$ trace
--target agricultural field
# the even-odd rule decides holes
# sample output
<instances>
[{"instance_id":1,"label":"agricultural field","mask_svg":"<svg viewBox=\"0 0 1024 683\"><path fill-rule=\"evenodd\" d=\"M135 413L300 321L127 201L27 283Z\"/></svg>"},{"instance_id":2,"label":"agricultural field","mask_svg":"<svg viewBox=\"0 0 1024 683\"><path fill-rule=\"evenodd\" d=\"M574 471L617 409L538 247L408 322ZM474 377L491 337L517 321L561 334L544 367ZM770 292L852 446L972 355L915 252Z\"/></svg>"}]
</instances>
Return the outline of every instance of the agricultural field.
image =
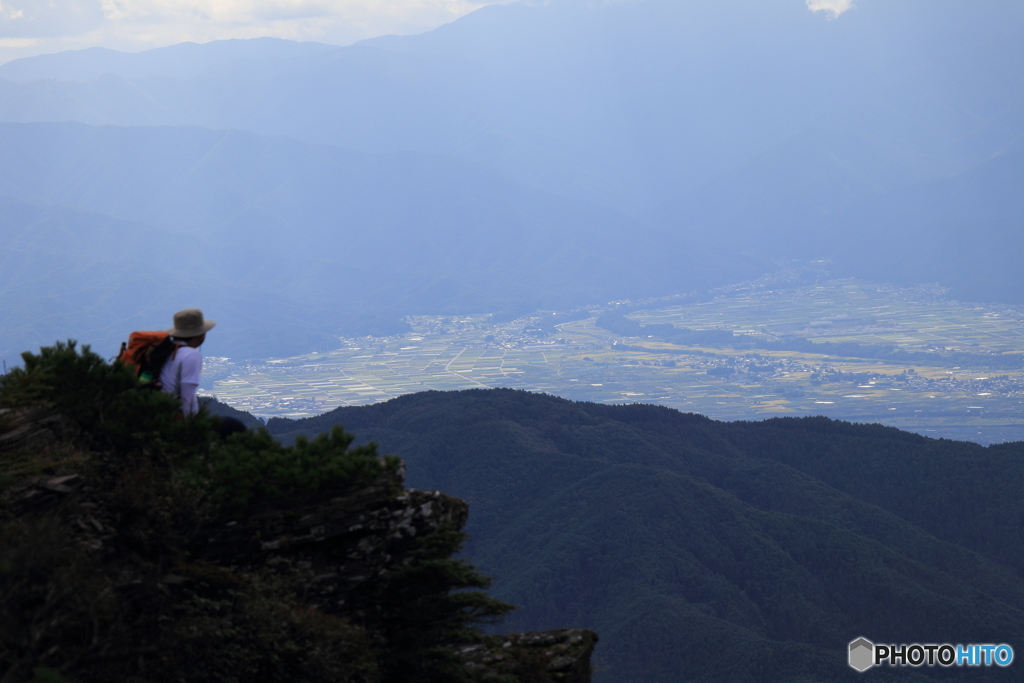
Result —
<instances>
[{"instance_id":1,"label":"agricultural field","mask_svg":"<svg viewBox=\"0 0 1024 683\"><path fill-rule=\"evenodd\" d=\"M611 403L650 402L729 421L816 414L859 422L878 422L929 435L991 443L1024 438L1024 311L1004 305L986 306L948 301L935 289L900 290L862 282L842 281L784 289L764 282L732 287L702 301L664 299L652 302L616 302L614 308L634 327L626 334L606 330L608 306L494 324L487 315L411 318L413 332L402 337L341 339L337 351L246 364L208 357L204 389L227 403L260 416L308 417L341 406L378 402L410 392L485 387L513 387L581 400ZM687 335L674 335L673 328L685 328ZM713 343L693 343L707 335Z\"/></svg>"}]
</instances>

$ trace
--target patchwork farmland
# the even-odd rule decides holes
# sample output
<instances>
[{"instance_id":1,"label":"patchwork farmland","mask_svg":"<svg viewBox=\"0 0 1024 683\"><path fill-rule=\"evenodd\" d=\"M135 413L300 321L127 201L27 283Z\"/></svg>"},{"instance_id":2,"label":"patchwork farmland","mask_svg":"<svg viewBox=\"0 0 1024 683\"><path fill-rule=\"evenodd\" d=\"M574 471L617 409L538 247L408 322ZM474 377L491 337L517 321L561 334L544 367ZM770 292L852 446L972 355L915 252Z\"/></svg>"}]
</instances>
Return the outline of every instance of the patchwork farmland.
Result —
<instances>
[{"instance_id":1,"label":"patchwork farmland","mask_svg":"<svg viewBox=\"0 0 1024 683\"><path fill-rule=\"evenodd\" d=\"M208 358L204 389L229 404L261 416L305 417L341 406L378 402L410 392L488 387L513 387L587 401L655 403L726 420L817 414L854 421L878 422L931 435L987 442L1024 439L1024 312L1011 307L964 304L943 299L935 289L900 290L862 282L842 281L786 289L764 282L735 287L702 301L664 299L651 302L615 302L628 321L664 332L666 324L698 333L714 331L734 341L712 345L685 344L657 334L618 335L598 324L609 305L494 324L486 314L457 317L423 316L410 319L413 332L400 337L341 339L336 351L242 365L225 358Z\"/></svg>"}]
</instances>

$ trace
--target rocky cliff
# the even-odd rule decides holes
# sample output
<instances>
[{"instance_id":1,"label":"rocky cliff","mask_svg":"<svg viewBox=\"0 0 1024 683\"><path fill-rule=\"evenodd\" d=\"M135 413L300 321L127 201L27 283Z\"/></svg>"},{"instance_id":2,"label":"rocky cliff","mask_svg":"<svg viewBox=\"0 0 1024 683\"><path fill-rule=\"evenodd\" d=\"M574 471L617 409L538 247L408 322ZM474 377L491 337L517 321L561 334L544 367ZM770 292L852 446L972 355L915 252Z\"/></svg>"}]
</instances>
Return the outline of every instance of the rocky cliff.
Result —
<instances>
[{"instance_id":1,"label":"rocky cliff","mask_svg":"<svg viewBox=\"0 0 1024 683\"><path fill-rule=\"evenodd\" d=\"M235 451L266 459L259 469L268 480L283 482L279 460L302 455L253 435L240 452L242 438L224 446L198 423L170 420L163 426L133 424L138 431L116 429L116 416L131 411L115 402L88 420L62 411L58 401L37 401L34 407L5 407L0 422L0 681L36 680L241 681L530 681L588 682L596 634L583 628L486 637L474 625L494 620L511 607L479 591L490 583L464 560L454 559L469 511L466 502L437 491L404 490L402 468L345 445L342 454L327 437L308 446L328 469L355 459L359 467L341 477L277 489L257 489L242 504L218 502L214 494L220 473L244 479L247 471L224 469ZM24 398L5 377L0 392L7 406Z\"/></svg>"}]
</instances>

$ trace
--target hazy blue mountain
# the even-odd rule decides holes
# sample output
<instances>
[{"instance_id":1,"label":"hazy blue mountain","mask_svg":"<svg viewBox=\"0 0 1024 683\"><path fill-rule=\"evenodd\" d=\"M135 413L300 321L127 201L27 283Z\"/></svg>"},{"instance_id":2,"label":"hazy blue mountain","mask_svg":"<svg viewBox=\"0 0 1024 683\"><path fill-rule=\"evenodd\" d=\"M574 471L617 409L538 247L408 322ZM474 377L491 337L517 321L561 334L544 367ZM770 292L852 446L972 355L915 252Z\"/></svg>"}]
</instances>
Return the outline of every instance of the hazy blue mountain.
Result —
<instances>
[{"instance_id":1,"label":"hazy blue mountain","mask_svg":"<svg viewBox=\"0 0 1024 683\"><path fill-rule=\"evenodd\" d=\"M0 80L24 83L38 80L89 81L106 75L129 79L158 77L189 78L260 79L295 68L308 58L336 50L337 46L311 42L299 42L266 37L248 40L232 40L216 41L205 44L186 43L134 53L129 53L103 48L89 48L14 60L0 66Z\"/></svg>"},{"instance_id":2,"label":"hazy blue mountain","mask_svg":"<svg viewBox=\"0 0 1024 683\"><path fill-rule=\"evenodd\" d=\"M797 173L796 183L812 181L837 157L868 187L894 189L906 174L878 172L891 164L933 178L960 172L1018 144L1024 128L1024 18L1017 2L1004 0L972 5L950 0L860 4L832 22L801 3L727 1L597 3L566 1L491 5L425 35L382 38L305 57L301 67L251 83L225 74L199 77L133 77L128 72L83 83L30 81L0 87L0 117L10 121L69 120L127 125L182 124L239 128L377 152L412 150L453 155L487 165L531 186L632 211L664 205L791 139L817 132L817 150L788 156L776 174ZM864 157L847 154L849 139L868 141L872 150ZM244 54L244 43L217 44L216 50ZM685 229L676 213L666 218ZM17 68L29 73L32 59ZM767 191L756 182L751 192Z\"/></svg>"},{"instance_id":3,"label":"hazy blue mountain","mask_svg":"<svg viewBox=\"0 0 1024 683\"><path fill-rule=\"evenodd\" d=\"M176 308L163 295L180 281L179 299L201 302L215 320L226 307L234 318L220 348L223 355L276 355L322 348L332 334L398 331L404 314L553 310L628 296L653 296L754 275L765 266L693 247L673 236L655 234L607 209L538 192L470 163L418 153L370 154L235 131L213 131L196 127L132 128L37 123L0 125L0 195L7 195L5 234L17 235L18 267L5 272L11 287L22 281L14 274L25 272L46 297L32 296L33 287L23 288L11 303L10 329L39 329L38 316L61 322L37 343L77 334L87 343L125 334L88 324L83 315L115 321L161 309L160 321ZM87 304L90 296L106 303L100 311ZM134 293L129 299L118 299L123 287ZM58 237L65 232L79 235L73 242ZM74 296L56 295L74 287Z\"/></svg>"},{"instance_id":4,"label":"hazy blue mountain","mask_svg":"<svg viewBox=\"0 0 1024 683\"><path fill-rule=\"evenodd\" d=\"M470 63L450 58L423 58L366 47L352 47L327 52L297 72L273 75L255 82L225 78L174 78L163 76L135 79L109 74L87 82L61 82L46 80L17 83L0 81L0 119L8 121L78 121L90 124L114 124L123 126L196 125L217 129L236 128L264 134L283 134L308 143L323 143L372 152L418 151L437 153L459 147L466 133L492 116L485 102L473 91L474 83L486 80L482 74L467 84L466 74L476 70ZM233 44L224 47L239 51L242 46Z\"/></svg>"},{"instance_id":5,"label":"hazy blue mountain","mask_svg":"<svg viewBox=\"0 0 1024 683\"><path fill-rule=\"evenodd\" d=\"M893 161L869 139L832 137L821 131L801 135L691 193L651 220L657 222L673 215L690 228L686 234L701 244L779 258L829 259L832 273L903 284L937 282L951 289L952 296L965 300L1023 303L1024 281L1018 263L1024 252L1024 151L1011 151L958 174L940 179L928 178L922 160L906 157ZM803 173L799 166L814 158L816 174ZM856 171L873 165L871 175Z\"/></svg>"},{"instance_id":6,"label":"hazy blue mountain","mask_svg":"<svg viewBox=\"0 0 1024 683\"><path fill-rule=\"evenodd\" d=\"M871 279L904 282L938 282L950 288L950 295L961 300L1024 303L1024 275L1020 265L1024 250L1024 150L996 158L955 177L929 181L892 191L818 221L808 242L817 253L833 258L841 267L837 272Z\"/></svg>"},{"instance_id":7,"label":"hazy blue mountain","mask_svg":"<svg viewBox=\"0 0 1024 683\"><path fill-rule=\"evenodd\" d=\"M671 205L687 189L699 196L707 182L731 185L734 196L773 194L779 182L812 190L775 199L796 211L835 210L851 199L923 178L953 174L1021 145L1024 124L1024 16L1018 3L1000 2L978 7L951 1L861 4L833 22L808 12L803 3L733 2L548 3L538 7L520 3L490 6L449 25L419 36L381 38L363 43L418 55L448 55L487 65L505 110L561 133L562 144L593 168L614 168L620 191L636 187L635 200L642 196ZM678 209L661 217L697 237ZM492 163L500 149L482 143L476 158ZM846 186L831 187L822 180L839 173ZM784 227L761 219L770 230Z\"/></svg>"},{"instance_id":8,"label":"hazy blue mountain","mask_svg":"<svg viewBox=\"0 0 1024 683\"><path fill-rule=\"evenodd\" d=\"M0 84L0 120L115 123L109 127L30 123L0 125L0 193L46 207L57 206L194 236L226 252L251 246L254 278L228 277L229 288L275 293L282 302L309 301L290 315L317 320L316 333L361 329L360 320L396 321L407 313L567 307L586 302L669 294L758 273L757 259L833 257L835 269L887 280L921 278L951 285L964 298L1019 300L1019 178L1011 165L1024 142L1024 12L1011 0L971 5L950 0L860 4L833 21L808 12L804 4L761 1L592 3L565 1L489 6L425 35L381 38L346 48L265 40L178 46L134 55L93 51L20 60L7 66ZM214 261L193 273L243 273Z\"/></svg>"},{"instance_id":9,"label":"hazy blue mountain","mask_svg":"<svg viewBox=\"0 0 1024 683\"><path fill-rule=\"evenodd\" d=\"M270 420L267 428L283 437L321 432L337 424L405 459L409 487L443 490L470 502L471 558L495 579L494 594L519 606L501 628L546 628L558 623L585 626L600 632L595 682L741 681L755 683L862 680L845 662L846 644L862 635L876 642L1011 642L1010 633L1024 633L1024 543L1016 531L1023 509L1020 494L1022 443L989 446L927 438L878 425L854 425L819 417L726 423L650 405L609 406L501 389L410 394L382 404L339 409L307 420ZM889 681L968 680L1009 681L1018 677L1011 669L875 668L868 675Z\"/></svg>"},{"instance_id":10,"label":"hazy blue mountain","mask_svg":"<svg viewBox=\"0 0 1024 683\"><path fill-rule=\"evenodd\" d=\"M197 237L65 207L37 205L0 195L0 232L4 237L4 248L0 254L0 357L10 365L19 361L19 353L73 337L102 355L113 356L130 331L137 329L167 329L173 311L199 305L220 324L206 348L208 354L259 357L333 348L339 328L368 331L395 329L395 316L374 318L361 309L365 302L338 303L324 294L339 282L336 262L325 266L315 256L295 262L245 244L219 248ZM370 278L370 273L354 265L349 275L354 278Z\"/></svg>"},{"instance_id":11,"label":"hazy blue mountain","mask_svg":"<svg viewBox=\"0 0 1024 683\"><path fill-rule=\"evenodd\" d=\"M688 191L647 215L650 222L674 224L696 241L743 251L767 252L777 257L817 256L813 247L824 246L820 241L807 242L824 218L853 204L869 204L890 189L906 186L933 176L930 160L909 154L900 155L869 137L836 132L824 126L811 126L791 138L759 154L712 180Z\"/></svg>"}]
</instances>

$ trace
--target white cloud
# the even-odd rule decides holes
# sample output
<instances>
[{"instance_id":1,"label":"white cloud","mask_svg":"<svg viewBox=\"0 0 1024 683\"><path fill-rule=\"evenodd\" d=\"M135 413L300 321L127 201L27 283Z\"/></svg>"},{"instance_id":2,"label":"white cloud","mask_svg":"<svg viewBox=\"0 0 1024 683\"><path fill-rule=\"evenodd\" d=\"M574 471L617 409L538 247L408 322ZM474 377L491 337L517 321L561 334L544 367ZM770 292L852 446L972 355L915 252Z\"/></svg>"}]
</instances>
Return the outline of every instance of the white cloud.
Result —
<instances>
[{"instance_id":1,"label":"white cloud","mask_svg":"<svg viewBox=\"0 0 1024 683\"><path fill-rule=\"evenodd\" d=\"M829 18L833 19L837 17L854 6L854 0L806 0L807 7L813 12L825 11L830 14Z\"/></svg>"},{"instance_id":2,"label":"white cloud","mask_svg":"<svg viewBox=\"0 0 1024 683\"><path fill-rule=\"evenodd\" d=\"M130 51L137 51L189 41L202 43L221 39L269 36L297 40L309 40L344 45L366 38L389 33L408 34L423 32L454 20L484 5L508 0L0 0L0 63L22 56L95 46ZM16 38L34 41L10 42Z\"/></svg>"},{"instance_id":3,"label":"white cloud","mask_svg":"<svg viewBox=\"0 0 1024 683\"><path fill-rule=\"evenodd\" d=\"M8 5L5 6L3 2L0 2L0 20L9 21L20 19L24 16L24 11L20 9L16 9Z\"/></svg>"},{"instance_id":4,"label":"white cloud","mask_svg":"<svg viewBox=\"0 0 1024 683\"><path fill-rule=\"evenodd\" d=\"M424 30L447 22L472 11L488 2L469 0L100 0L106 20L112 24L155 25L189 27L205 35L220 30L229 33L241 27L264 27L269 31L295 32L296 28L289 29L282 25L291 22L305 23L307 31L325 30L327 25L349 25L374 34L391 28L420 27Z\"/></svg>"},{"instance_id":5,"label":"white cloud","mask_svg":"<svg viewBox=\"0 0 1024 683\"><path fill-rule=\"evenodd\" d=\"M336 44L346 44L385 33L419 33L449 22L482 6L489 1L457 0L101 0L107 30L112 40L133 42L138 49L186 41L205 42L218 39L269 36L298 40L311 40Z\"/></svg>"},{"instance_id":6,"label":"white cloud","mask_svg":"<svg viewBox=\"0 0 1024 683\"><path fill-rule=\"evenodd\" d=\"M103 17L98 0L0 0L0 39L19 37L28 38L35 38L72 35L91 30L103 22Z\"/></svg>"}]
</instances>

